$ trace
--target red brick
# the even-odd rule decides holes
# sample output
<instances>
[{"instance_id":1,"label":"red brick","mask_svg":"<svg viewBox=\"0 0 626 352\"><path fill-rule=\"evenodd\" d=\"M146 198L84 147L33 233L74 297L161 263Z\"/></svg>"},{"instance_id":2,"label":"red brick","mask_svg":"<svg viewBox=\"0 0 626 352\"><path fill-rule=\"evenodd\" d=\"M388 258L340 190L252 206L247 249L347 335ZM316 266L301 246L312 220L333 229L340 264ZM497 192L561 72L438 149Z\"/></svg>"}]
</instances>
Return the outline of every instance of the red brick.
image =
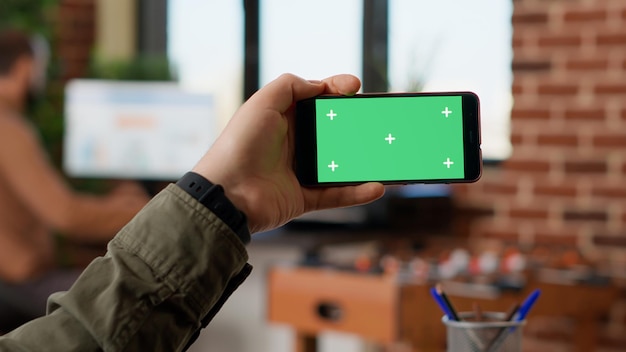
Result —
<instances>
[{"instance_id":1,"label":"red brick","mask_svg":"<svg viewBox=\"0 0 626 352\"><path fill-rule=\"evenodd\" d=\"M530 208L513 208L509 210L509 216L514 219L531 220L537 220L548 219L549 215L548 211L544 209L538 209L535 207Z\"/></svg>"},{"instance_id":2,"label":"red brick","mask_svg":"<svg viewBox=\"0 0 626 352\"><path fill-rule=\"evenodd\" d=\"M592 196L605 198L626 199L626 184L616 186L600 185L595 185L592 189Z\"/></svg>"},{"instance_id":3,"label":"red brick","mask_svg":"<svg viewBox=\"0 0 626 352\"><path fill-rule=\"evenodd\" d=\"M538 144L541 145L564 146L576 146L578 143L578 136L570 134L554 133L540 133L537 138Z\"/></svg>"},{"instance_id":4,"label":"red brick","mask_svg":"<svg viewBox=\"0 0 626 352\"><path fill-rule=\"evenodd\" d=\"M54 18L56 28L55 37L57 53L60 58L61 76L62 80L83 76L87 69L91 55L92 50L95 37L95 0L60 0Z\"/></svg>"},{"instance_id":5,"label":"red brick","mask_svg":"<svg viewBox=\"0 0 626 352\"><path fill-rule=\"evenodd\" d=\"M608 169L607 163L604 161L591 160L585 161L573 161L571 160L564 163L564 171L567 173L580 173L587 174L596 173L594 174L602 173L606 173Z\"/></svg>"},{"instance_id":6,"label":"red brick","mask_svg":"<svg viewBox=\"0 0 626 352\"><path fill-rule=\"evenodd\" d=\"M577 195L577 189L575 186L560 184L538 184L534 186L534 194L540 196L560 197L571 198L575 198Z\"/></svg>"},{"instance_id":7,"label":"red brick","mask_svg":"<svg viewBox=\"0 0 626 352\"><path fill-rule=\"evenodd\" d=\"M600 34L596 37L596 41L597 45L602 46L607 46L626 45L626 33L613 33L611 34Z\"/></svg>"},{"instance_id":8,"label":"red brick","mask_svg":"<svg viewBox=\"0 0 626 352\"><path fill-rule=\"evenodd\" d=\"M594 147L620 148L626 148L626 132L623 133L605 134L593 136L592 142Z\"/></svg>"},{"instance_id":9,"label":"red brick","mask_svg":"<svg viewBox=\"0 0 626 352\"><path fill-rule=\"evenodd\" d=\"M513 195L517 193L518 189L517 185L515 183L509 182L485 181L481 184L483 185L483 190L485 193L501 195Z\"/></svg>"},{"instance_id":10,"label":"red brick","mask_svg":"<svg viewBox=\"0 0 626 352\"><path fill-rule=\"evenodd\" d=\"M512 88L511 86L512 94L516 96L519 95L523 94L524 91L522 85L518 83L513 83Z\"/></svg>"},{"instance_id":11,"label":"red brick","mask_svg":"<svg viewBox=\"0 0 626 352\"><path fill-rule=\"evenodd\" d=\"M512 22L514 26L528 24L546 24L548 21L548 14L544 12L527 12L515 11L512 16Z\"/></svg>"},{"instance_id":12,"label":"red brick","mask_svg":"<svg viewBox=\"0 0 626 352\"><path fill-rule=\"evenodd\" d=\"M574 209L570 209L563 212L563 220L568 221L573 221L596 222L606 222L608 219L608 215L606 211L600 210L590 210Z\"/></svg>"},{"instance_id":13,"label":"red brick","mask_svg":"<svg viewBox=\"0 0 626 352\"><path fill-rule=\"evenodd\" d=\"M536 149L535 136L534 131L530 131L520 127L516 125L513 129L511 137L511 142L515 148L514 150L516 158L527 158L534 155ZM515 140L513 140L512 136L515 136Z\"/></svg>"},{"instance_id":14,"label":"red brick","mask_svg":"<svg viewBox=\"0 0 626 352\"><path fill-rule=\"evenodd\" d=\"M59 48L58 53L59 57L65 60L69 60L73 61L76 60L81 61L88 60L91 56L89 50L75 46L65 47Z\"/></svg>"},{"instance_id":15,"label":"red brick","mask_svg":"<svg viewBox=\"0 0 626 352\"><path fill-rule=\"evenodd\" d=\"M548 120L551 116L551 112L547 109L539 109L541 108L533 109L535 108L530 109L516 108L514 107L511 112L511 119L529 119L544 120Z\"/></svg>"},{"instance_id":16,"label":"red brick","mask_svg":"<svg viewBox=\"0 0 626 352\"><path fill-rule=\"evenodd\" d=\"M593 236L593 244L600 246L609 246L614 248L617 247L626 247L626 236L622 234L620 235L614 235L598 234Z\"/></svg>"},{"instance_id":17,"label":"red brick","mask_svg":"<svg viewBox=\"0 0 626 352\"><path fill-rule=\"evenodd\" d=\"M94 0L61 0L60 2L60 6L64 8L82 8L86 6L89 7L93 7L94 3Z\"/></svg>"},{"instance_id":18,"label":"red brick","mask_svg":"<svg viewBox=\"0 0 626 352\"><path fill-rule=\"evenodd\" d=\"M503 163L503 167L508 170L524 172L548 172L551 166L549 161L545 161L531 160L509 159Z\"/></svg>"},{"instance_id":19,"label":"red brick","mask_svg":"<svg viewBox=\"0 0 626 352\"><path fill-rule=\"evenodd\" d=\"M538 88L538 93L544 95L554 95L567 96L576 95L578 92L578 86L571 84L541 84Z\"/></svg>"},{"instance_id":20,"label":"red brick","mask_svg":"<svg viewBox=\"0 0 626 352\"><path fill-rule=\"evenodd\" d=\"M521 49L524 45L525 42L523 38L520 36L514 34L512 38L512 47L515 49Z\"/></svg>"},{"instance_id":21,"label":"red brick","mask_svg":"<svg viewBox=\"0 0 626 352\"><path fill-rule=\"evenodd\" d=\"M551 35L547 34L540 37L538 41L539 46L543 48L552 47L579 47L582 43L582 38L578 35L566 34L568 35Z\"/></svg>"},{"instance_id":22,"label":"red brick","mask_svg":"<svg viewBox=\"0 0 626 352\"><path fill-rule=\"evenodd\" d=\"M520 132L513 131L511 134L510 139L511 143L515 146L520 145L523 143L523 134L519 133Z\"/></svg>"},{"instance_id":23,"label":"red brick","mask_svg":"<svg viewBox=\"0 0 626 352\"><path fill-rule=\"evenodd\" d=\"M75 61L71 61L66 63L64 67L65 69L62 74L62 78L65 80L82 77L85 73L87 69L88 65L88 61L80 62Z\"/></svg>"},{"instance_id":24,"label":"red brick","mask_svg":"<svg viewBox=\"0 0 626 352\"><path fill-rule=\"evenodd\" d=\"M605 10L570 10L564 12L564 18L565 22L572 22L576 23L585 22L601 22L607 19L607 14Z\"/></svg>"},{"instance_id":25,"label":"red brick","mask_svg":"<svg viewBox=\"0 0 626 352\"><path fill-rule=\"evenodd\" d=\"M574 58L567 61L565 66L567 70L578 71L593 71L606 70L608 67L608 60L604 59L576 59Z\"/></svg>"},{"instance_id":26,"label":"red brick","mask_svg":"<svg viewBox=\"0 0 626 352\"><path fill-rule=\"evenodd\" d=\"M536 245L553 246L562 246L571 247L575 246L578 242L578 237L576 234L566 233L568 234L560 233L556 233L543 231L535 234L534 238L534 242Z\"/></svg>"},{"instance_id":27,"label":"red brick","mask_svg":"<svg viewBox=\"0 0 626 352\"><path fill-rule=\"evenodd\" d=\"M605 119L605 113L604 109L591 109L579 108L581 109L573 108L566 108L564 115L565 120L584 120L597 121L601 121Z\"/></svg>"},{"instance_id":28,"label":"red brick","mask_svg":"<svg viewBox=\"0 0 626 352\"><path fill-rule=\"evenodd\" d=\"M614 84L600 84L595 87L594 92L597 94L626 94L626 83L616 83Z\"/></svg>"},{"instance_id":29,"label":"red brick","mask_svg":"<svg viewBox=\"0 0 626 352\"><path fill-rule=\"evenodd\" d=\"M552 67L551 61L547 60L514 60L511 66L513 72L536 73L550 71Z\"/></svg>"}]
</instances>

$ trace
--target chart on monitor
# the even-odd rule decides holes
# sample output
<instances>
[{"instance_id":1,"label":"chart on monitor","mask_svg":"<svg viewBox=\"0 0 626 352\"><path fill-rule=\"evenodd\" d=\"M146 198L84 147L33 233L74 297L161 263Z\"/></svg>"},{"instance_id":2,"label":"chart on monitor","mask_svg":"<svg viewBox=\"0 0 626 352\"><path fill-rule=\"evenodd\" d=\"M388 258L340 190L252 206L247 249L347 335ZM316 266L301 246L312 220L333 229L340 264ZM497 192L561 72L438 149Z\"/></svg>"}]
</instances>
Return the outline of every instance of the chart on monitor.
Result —
<instances>
[{"instance_id":1,"label":"chart on monitor","mask_svg":"<svg viewBox=\"0 0 626 352\"><path fill-rule=\"evenodd\" d=\"M218 132L212 95L186 91L175 83L161 82L135 82L81 79L71 81L66 88L63 166L66 173L73 177L96 178L115 178L149 180L175 180L191 169L216 138Z\"/></svg>"}]
</instances>

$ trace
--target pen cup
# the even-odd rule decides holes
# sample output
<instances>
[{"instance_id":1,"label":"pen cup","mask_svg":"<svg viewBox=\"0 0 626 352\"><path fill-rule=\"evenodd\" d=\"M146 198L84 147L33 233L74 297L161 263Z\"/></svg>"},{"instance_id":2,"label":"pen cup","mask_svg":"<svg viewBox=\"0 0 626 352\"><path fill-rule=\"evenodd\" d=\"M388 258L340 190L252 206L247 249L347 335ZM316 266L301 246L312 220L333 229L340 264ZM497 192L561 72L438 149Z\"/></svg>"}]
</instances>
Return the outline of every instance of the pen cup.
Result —
<instances>
[{"instance_id":1,"label":"pen cup","mask_svg":"<svg viewBox=\"0 0 626 352\"><path fill-rule=\"evenodd\" d=\"M505 321L506 313L500 312L486 312L482 313L482 321L476 321L474 312L464 312L458 314L462 321L456 321L450 320L445 316L441 319L447 328L447 352L522 352L522 328L525 324L525 320L519 321Z\"/></svg>"}]
</instances>

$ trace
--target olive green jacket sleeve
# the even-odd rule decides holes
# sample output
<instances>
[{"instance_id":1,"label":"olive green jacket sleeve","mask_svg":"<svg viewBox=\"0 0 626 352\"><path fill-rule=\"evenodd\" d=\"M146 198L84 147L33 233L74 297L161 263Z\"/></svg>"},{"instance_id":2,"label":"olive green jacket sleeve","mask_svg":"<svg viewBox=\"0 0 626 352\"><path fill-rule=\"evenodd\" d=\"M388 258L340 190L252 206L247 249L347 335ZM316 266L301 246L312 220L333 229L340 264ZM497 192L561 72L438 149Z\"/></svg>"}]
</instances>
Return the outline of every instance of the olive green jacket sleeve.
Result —
<instances>
[{"instance_id":1,"label":"olive green jacket sleeve","mask_svg":"<svg viewBox=\"0 0 626 352\"><path fill-rule=\"evenodd\" d=\"M146 206L108 245L107 254L91 263L69 291L52 295L48 302L48 315L33 321L0 338L0 351L180 351L185 349L214 315L229 296L249 274L251 267L246 263L248 258L244 245L226 224L176 185L169 185Z\"/></svg>"}]
</instances>

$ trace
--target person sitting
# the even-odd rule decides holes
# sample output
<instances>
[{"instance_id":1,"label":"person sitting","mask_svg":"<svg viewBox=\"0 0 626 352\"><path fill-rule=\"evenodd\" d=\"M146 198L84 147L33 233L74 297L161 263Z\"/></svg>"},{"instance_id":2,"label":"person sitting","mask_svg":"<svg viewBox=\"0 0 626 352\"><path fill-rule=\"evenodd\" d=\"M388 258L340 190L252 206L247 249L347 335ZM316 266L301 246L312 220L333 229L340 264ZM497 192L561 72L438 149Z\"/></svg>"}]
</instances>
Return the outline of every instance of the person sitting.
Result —
<instances>
[{"instance_id":1,"label":"person sitting","mask_svg":"<svg viewBox=\"0 0 626 352\"><path fill-rule=\"evenodd\" d=\"M36 80L37 68L30 36L22 32L4 29L0 34L0 331L6 331L31 319L45 314L46 299L53 292L68 289L82 270L68 270L59 268L56 258L55 233L83 242L106 243L148 202L149 197L137 183L123 183L109 195L99 196L75 193L68 185L46 156L35 128L25 114L27 98Z\"/></svg>"}]
</instances>

